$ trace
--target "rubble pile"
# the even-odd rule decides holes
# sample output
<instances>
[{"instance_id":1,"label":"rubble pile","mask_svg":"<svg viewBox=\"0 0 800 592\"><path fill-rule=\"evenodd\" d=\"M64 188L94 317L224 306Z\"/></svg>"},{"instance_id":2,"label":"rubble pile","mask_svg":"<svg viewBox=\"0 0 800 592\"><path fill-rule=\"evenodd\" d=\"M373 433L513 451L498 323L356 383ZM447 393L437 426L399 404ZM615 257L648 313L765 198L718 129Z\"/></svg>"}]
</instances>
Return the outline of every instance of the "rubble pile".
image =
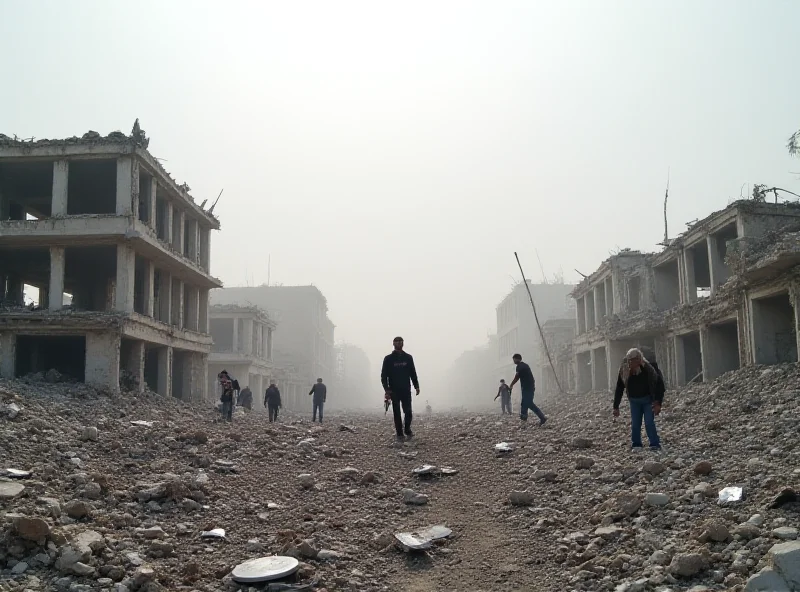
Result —
<instances>
[{"instance_id":1,"label":"rubble pile","mask_svg":"<svg viewBox=\"0 0 800 592\"><path fill-rule=\"evenodd\" d=\"M538 401L550 419L545 427L497 414L416 415L414 440L395 446L391 416L327 414L323 426L288 412L272 425L263 413L237 414L232 425L219 421L214 409L189 406L151 394L106 394L76 383L29 381L0 382L0 591L200 591L293 589L233 582L230 571L245 561L275 554L296 557L301 563L290 585L318 591L563 590L631 592L655 590L800 590L799 479L800 367L793 365L751 367L667 395L658 423L664 446L662 452L630 452L626 416L611 420L612 395L605 393ZM719 504L719 493L727 487L733 496ZM497 442L509 444L507 453L497 454Z\"/></svg>"}]
</instances>

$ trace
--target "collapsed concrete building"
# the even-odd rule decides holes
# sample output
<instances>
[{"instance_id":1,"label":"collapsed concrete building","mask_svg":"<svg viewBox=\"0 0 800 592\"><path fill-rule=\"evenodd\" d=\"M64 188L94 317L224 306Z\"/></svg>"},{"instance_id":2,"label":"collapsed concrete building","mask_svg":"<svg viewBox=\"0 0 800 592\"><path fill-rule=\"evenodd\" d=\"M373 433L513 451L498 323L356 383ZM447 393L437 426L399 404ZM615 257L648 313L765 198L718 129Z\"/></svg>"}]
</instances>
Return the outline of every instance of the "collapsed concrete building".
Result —
<instances>
[{"instance_id":1,"label":"collapsed concrete building","mask_svg":"<svg viewBox=\"0 0 800 592\"><path fill-rule=\"evenodd\" d=\"M207 359L212 345L208 325L209 290L222 284L210 274L210 232L221 227L217 219L194 202L186 185L178 185L147 150L149 141L136 123L130 136L117 132L103 137L95 132L62 140L19 141L0 134L0 375L9 378L54 369L70 378L115 390L119 388L121 374L142 390L147 385L162 395L201 400L206 396ZM24 291L38 291L38 306L24 306Z\"/></svg>"},{"instance_id":2,"label":"collapsed concrete building","mask_svg":"<svg viewBox=\"0 0 800 592\"><path fill-rule=\"evenodd\" d=\"M746 365L798 361L797 309L800 304L800 207L797 203L770 204L752 200L741 200L694 223L660 252L650 255L626 249L606 260L574 289L577 335L571 346L576 391L605 390L615 387L619 364L629 347L646 347L653 351L669 387L679 387L691 381L706 381Z\"/></svg>"}]
</instances>

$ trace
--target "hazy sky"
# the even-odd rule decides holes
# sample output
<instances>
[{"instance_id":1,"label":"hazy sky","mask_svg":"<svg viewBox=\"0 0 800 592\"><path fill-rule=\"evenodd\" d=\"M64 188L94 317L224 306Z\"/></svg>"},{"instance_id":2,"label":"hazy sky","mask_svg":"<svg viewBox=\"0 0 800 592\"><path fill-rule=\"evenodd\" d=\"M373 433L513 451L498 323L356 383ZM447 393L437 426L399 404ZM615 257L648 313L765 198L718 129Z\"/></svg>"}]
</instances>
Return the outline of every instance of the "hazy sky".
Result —
<instances>
[{"instance_id":1,"label":"hazy sky","mask_svg":"<svg viewBox=\"0 0 800 592\"><path fill-rule=\"evenodd\" d=\"M671 235L760 182L800 192L800 162L786 155L786 138L800 126L800 79L798 75L800 3L795 0L543 1L324 2L20 1L0 1L0 132L41 139L130 129L136 116L152 139L150 150L180 182L188 181L197 202L225 191L217 209L223 229L212 237L212 271L228 285L260 284L267 281L267 259L271 253L273 283L318 285L327 296L337 337L364 346L376 366L395 334L403 334L429 391L444 388L439 378L460 351L482 343L495 326L495 308L518 273L512 252L518 250L529 276L540 279L536 249L549 276L562 268L568 282L577 279L573 267L589 274L617 246L652 250L663 235L662 204L667 168L671 168L669 220Z\"/></svg>"}]
</instances>

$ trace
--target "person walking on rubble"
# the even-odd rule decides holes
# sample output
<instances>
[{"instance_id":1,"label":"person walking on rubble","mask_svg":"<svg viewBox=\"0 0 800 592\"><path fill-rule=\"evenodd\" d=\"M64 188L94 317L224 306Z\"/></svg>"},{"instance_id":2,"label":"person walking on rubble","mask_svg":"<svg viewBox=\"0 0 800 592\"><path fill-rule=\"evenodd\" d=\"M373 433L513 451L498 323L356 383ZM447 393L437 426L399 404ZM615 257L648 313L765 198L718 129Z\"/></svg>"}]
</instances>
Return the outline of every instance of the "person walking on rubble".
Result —
<instances>
[{"instance_id":1,"label":"person walking on rubble","mask_svg":"<svg viewBox=\"0 0 800 592\"><path fill-rule=\"evenodd\" d=\"M412 411L411 384L412 382L418 396L420 392L417 374L412 356L403 350L404 342L403 337L395 337L393 341L394 351L384 358L381 373L381 381L386 396L391 399L397 441L402 442L413 437L411 426L413 416ZM402 411L404 417L401 417L401 407Z\"/></svg>"},{"instance_id":2,"label":"person walking on rubble","mask_svg":"<svg viewBox=\"0 0 800 592\"><path fill-rule=\"evenodd\" d=\"M318 378L316 384L313 385L309 393L309 397L313 395L312 402L313 408L312 423L315 421L319 412L319 423L323 423L323 408L326 401L327 388L322 378Z\"/></svg>"},{"instance_id":3,"label":"person walking on rubble","mask_svg":"<svg viewBox=\"0 0 800 592\"><path fill-rule=\"evenodd\" d=\"M643 446L641 434L642 420L644 419L645 429L651 450L660 450L661 446L655 423L655 416L660 415L665 389L663 377L658 369L646 359L640 350L632 347L626 354L620 368L614 396L613 411L614 418L619 416L619 407L623 393L627 392L628 399L631 411L631 444L633 450L641 450Z\"/></svg>"},{"instance_id":4,"label":"person walking on rubble","mask_svg":"<svg viewBox=\"0 0 800 592\"><path fill-rule=\"evenodd\" d=\"M237 405L240 406L248 413L252 410L252 405L253 399L252 392L247 385L240 393L237 401Z\"/></svg>"},{"instance_id":5,"label":"person walking on rubble","mask_svg":"<svg viewBox=\"0 0 800 592\"><path fill-rule=\"evenodd\" d=\"M527 422L529 409L540 419L540 426L544 425L547 419L540 409L533 403L535 392L535 382L531 368L527 363L523 362L521 354L513 354L512 360L516 366L516 374L509 387L512 391L514 386L519 380L521 391L520 418L523 422Z\"/></svg>"},{"instance_id":6,"label":"person walking on rubble","mask_svg":"<svg viewBox=\"0 0 800 592\"><path fill-rule=\"evenodd\" d=\"M500 384L497 395L494 398L495 401L499 396L501 399L501 414L512 414L511 405L511 391L508 385L506 384L504 379L500 379Z\"/></svg>"},{"instance_id":7,"label":"person walking on rubble","mask_svg":"<svg viewBox=\"0 0 800 592\"><path fill-rule=\"evenodd\" d=\"M264 405L268 410L269 422L277 421L278 413L279 408L282 406L280 392L275 383L276 382L271 382L269 387L265 390Z\"/></svg>"},{"instance_id":8,"label":"person walking on rubble","mask_svg":"<svg viewBox=\"0 0 800 592\"><path fill-rule=\"evenodd\" d=\"M232 422L232 418L234 403L234 394L233 381L225 369L218 374L218 378L222 392L220 399L222 403L222 407L221 411L223 420L227 420L228 422Z\"/></svg>"}]
</instances>

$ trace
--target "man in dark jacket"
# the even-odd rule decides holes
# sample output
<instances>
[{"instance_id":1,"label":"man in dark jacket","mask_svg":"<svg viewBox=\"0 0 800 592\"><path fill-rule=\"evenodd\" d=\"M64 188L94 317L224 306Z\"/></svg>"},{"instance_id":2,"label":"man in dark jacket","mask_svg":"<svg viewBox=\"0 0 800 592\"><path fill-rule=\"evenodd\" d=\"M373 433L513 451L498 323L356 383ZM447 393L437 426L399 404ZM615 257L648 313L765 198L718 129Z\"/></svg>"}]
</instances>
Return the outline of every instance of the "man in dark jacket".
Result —
<instances>
[{"instance_id":1,"label":"man in dark jacket","mask_svg":"<svg viewBox=\"0 0 800 592\"><path fill-rule=\"evenodd\" d=\"M401 442L414 436L411 430L412 414L412 404L410 383L413 383L417 397L420 393L419 384L413 358L410 354L403 351L404 341L402 337L396 337L393 341L394 351L383 359L381 374L381 382L387 397L391 398L397 441ZM404 416L401 418L401 407Z\"/></svg>"},{"instance_id":2,"label":"man in dark jacket","mask_svg":"<svg viewBox=\"0 0 800 592\"><path fill-rule=\"evenodd\" d=\"M623 393L627 392L629 402L631 410L631 440L633 449L642 449L641 427L643 418L649 443L652 450L660 450L660 442L655 423L655 416L660 413L665 389L663 378L660 371L645 359L640 349L634 348L628 351L620 368L615 392L613 410L614 417L619 417L619 407Z\"/></svg>"},{"instance_id":3,"label":"man in dark jacket","mask_svg":"<svg viewBox=\"0 0 800 592\"><path fill-rule=\"evenodd\" d=\"M309 396L313 395L312 403L313 405L313 409L312 422L316 421L317 412L319 412L319 422L323 423L323 409L326 398L327 388L322 378L318 378L317 383L313 385L309 393Z\"/></svg>"},{"instance_id":4,"label":"man in dark jacket","mask_svg":"<svg viewBox=\"0 0 800 592\"><path fill-rule=\"evenodd\" d=\"M264 406L268 408L269 418L269 422L277 421L278 414L278 410L282 405L280 392L275 383L271 382L269 387L265 390Z\"/></svg>"},{"instance_id":5,"label":"man in dark jacket","mask_svg":"<svg viewBox=\"0 0 800 592\"><path fill-rule=\"evenodd\" d=\"M517 353L513 355L512 359L516 367L516 374L509 387L512 391L515 384L519 381L521 390L520 419L526 423L529 409L540 419L540 425L544 425L547 420L542 411L534 404L535 382L530 366L526 363L522 361L522 355Z\"/></svg>"}]
</instances>

